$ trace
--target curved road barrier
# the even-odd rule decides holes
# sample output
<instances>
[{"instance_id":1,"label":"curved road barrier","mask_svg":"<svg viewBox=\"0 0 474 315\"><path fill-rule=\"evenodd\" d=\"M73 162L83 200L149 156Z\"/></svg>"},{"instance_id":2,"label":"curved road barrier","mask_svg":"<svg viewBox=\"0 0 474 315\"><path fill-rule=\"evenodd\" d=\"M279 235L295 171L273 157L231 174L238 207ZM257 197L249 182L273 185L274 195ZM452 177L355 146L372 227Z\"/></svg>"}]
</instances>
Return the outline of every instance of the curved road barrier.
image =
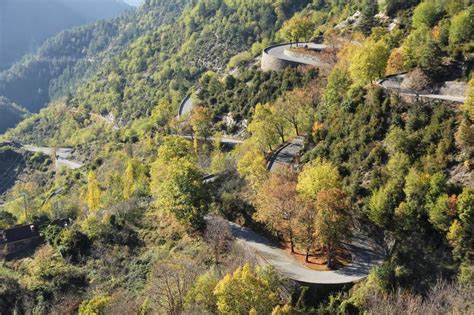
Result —
<instances>
[{"instance_id":1,"label":"curved road barrier","mask_svg":"<svg viewBox=\"0 0 474 315\"><path fill-rule=\"evenodd\" d=\"M322 61L316 56L310 55L306 55L303 53L292 50L290 48L296 48L296 44L292 43L287 43L285 44L274 45L264 49L262 54L261 67L262 71L281 71L288 67L296 67L300 65L310 65L318 67L326 67L331 66L327 63ZM308 48L315 51L323 51L327 46L323 44L307 43L299 43L297 47L304 48Z\"/></svg>"},{"instance_id":2,"label":"curved road barrier","mask_svg":"<svg viewBox=\"0 0 474 315\"><path fill-rule=\"evenodd\" d=\"M181 117L191 112L193 107L192 94L189 94L181 103L179 107L178 113L178 117Z\"/></svg>"}]
</instances>

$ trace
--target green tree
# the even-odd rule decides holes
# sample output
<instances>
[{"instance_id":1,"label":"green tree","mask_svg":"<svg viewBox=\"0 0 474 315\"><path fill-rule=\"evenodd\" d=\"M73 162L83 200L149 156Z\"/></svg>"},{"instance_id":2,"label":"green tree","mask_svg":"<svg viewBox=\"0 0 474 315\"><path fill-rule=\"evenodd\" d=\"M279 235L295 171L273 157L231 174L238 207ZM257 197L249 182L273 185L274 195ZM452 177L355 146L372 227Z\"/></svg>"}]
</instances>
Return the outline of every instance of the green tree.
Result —
<instances>
[{"instance_id":1,"label":"green tree","mask_svg":"<svg viewBox=\"0 0 474 315\"><path fill-rule=\"evenodd\" d=\"M368 204L368 217L377 225L381 227L386 227L392 222L394 211L401 201L403 196L402 191L403 183L396 179L391 179L386 185L379 189L374 192L371 197Z\"/></svg>"},{"instance_id":2,"label":"green tree","mask_svg":"<svg viewBox=\"0 0 474 315\"><path fill-rule=\"evenodd\" d=\"M123 198L126 200L130 199L133 193L134 175L134 170L133 163L131 160L127 161L127 165L125 171L123 183Z\"/></svg>"},{"instance_id":3,"label":"green tree","mask_svg":"<svg viewBox=\"0 0 474 315\"><path fill-rule=\"evenodd\" d=\"M470 123L474 122L474 76L469 82L467 86L467 91L466 100L462 107L464 112L465 112L471 121L468 123Z\"/></svg>"},{"instance_id":4,"label":"green tree","mask_svg":"<svg viewBox=\"0 0 474 315\"><path fill-rule=\"evenodd\" d=\"M15 224L17 221L16 217L12 214L6 211L0 211L0 230L3 230Z\"/></svg>"},{"instance_id":5,"label":"green tree","mask_svg":"<svg viewBox=\"0 0 474 315\"><path fill-rule=\"evenodd\" d=\"M364 0L362 4L360 20L358 25L358 29L363 33L366 35L370 35L372 29L376 24L375 16L378 12L378 5L377 0Z\"/></svg>"},{"instance_id":6,"label":"green tree","mask_svg":"<svg viewBox=\"0 0 474 315\"><path fill-rule=\"evenodd\" d=\"M430 28L423 25L412 31L403 43L403 56L405 68L410 69L417 67L421 68L424 72L433 78L442 71L442 52L432 35Z\"/></svg>"},{"instance_id":7,"label":"green tree","mask_svg":"<svg viewBox=\"0 0 474 315\"><path fill-rule=\"evenodd\" d=\"M428 41L419 47L419 58L417 64L429 77L434 78L438 75L442 73L442 52L436 42L429 37Z\"/></svg>"},{"instance_id":8,"label":"green tree","mask_svg":"<svg viewBox=\"0 0 474 315\"><path fill-rule=\"evenodd\" d=\"M449 31L449 42L451 46L458 45L464 43L468 43L473 40L474 34L474 7L471 7L470 9L462 11L457 14L453 17L451 21L451 25Z\"/></svg>"},{"instance_id":9,"label":"green tree","mask_svg":"<svg viewBox=\"0 0 474 315\"><path fill-rule=\"evenodd\" d=\"M300 135L300 131L304 129L308 129L311 122L312 122L311 115L312 117L311 109L312 101L310 93L304 89L296 89L292 91L285 94L285 96L276 101L274 107L277 115L281 117L287 121L294 129L297 136Z\"/></svg>"},{"instance_id":10,"label":"green tree","mask_svg":"<svg viewBox=\"0 0 474 315\"><path fill-rule=\"evenodd\" d=\"M172 213L178 221L195 229L201 229L204 225L204 216L208 210L209 194L202 181L203 177L202 171L195 165L194 161L187 159L175 159L169 164L164 164L159 160L154 162L151 169L152 179L151 186L152 190L152 194L156 199L156 205L158 209Z\"/></svg>"},{"instance_id":11,"label":"green tree","mask_svg":"<svg viewBox=\"0 0 474 315\"><path fill-rule=\"evenodd\" d=\"M190 146L188 141L174 137L166 139L158 151L158 156L151 168L151 193L156 199L156 208L173 214L179 222L198 230L204 226L204 216L207 212L208 208L209 195L207 190L202 181L203 173L197 166L194 157L190 155Z\"/></svg>"},{"instance_id":12,"label":"green tree","mask_svg":"<svg viewBox=\"0 0 474 315\"><path fill-rule=\"evenodd\" d=\"M451 220L448 214L449 204L450 200L448 194L442 194L437 198L435 202L428 204L427 209L430 223L436 228L441 231L446 232L450 226Z\"/></svg>"},{"instance_id":13,"label":"green tree","mask_svg":"<svg viewBox=\"0 0 474 315\"><path fill-rule=\"evenodd\" d=\"M328 77L328 82L325 89L323 98L325 103L330 107L337 106L341 106L344 101L345 97L345 93L342 91L348 91L352 83L351 76L348 70L340 65L336 65L330 73Z\"/></svg>"},{"instance_id":14,"label":"green tree","mask_svg":"<svg viewBox=\"0 0 474 315\"><path fill-rule=\"evenodd\" d=\"M154 123L158 128L158 129L166 132L167 134L169 127L169 123L174 116L174 112L173 107L170 103L163 99L161 100L160 100L158 104L153 110L151 116L151 118Z\"/></svg>"},{"instance_id":15,"label":"green tree","mask_svg":"<svg viewBox=\"0 0 474 315\"><path fill-rule=\"evenodd\" d=\"M405 68L410 69L414 68L414 67L418 66L420 57L420 53L419 48L423 45L429 40L430 34L430 29L426 27L421 27L415 30L414 30L408 35L403 43L402 47L403 57Z\"/></svg>"},{"instance_id":16,"label":"green tree","mask_svg":"<svg viewBox=\"0 0 474 315\"><path fill-rule=\"evenodd\" d=\"M461 229L459 241L459 247L460 255L464 254L470 250L472 250L472 245L474 241L474 189L468 188L464 188L462 193L458 197L457 203L459 220L462 227Z\"/></svg>"},{"instance_id":17,"label":"green tree","mask_svg":"<svg viewBox=\"0 0 474 315\"><path fill-rule=\"evenodd\" d=\"M135 159L129 159L127 162L123 180L123 189L122 193L125 200L129 199L135 195L140 194L142 195L148 193L148 179L145 166L139 161Z\"/></svg>"},{"instance_id":18,"label":"green tree","mask_svg":"<svg viewBox=\"0 0 474 315\"><path fill-rule=\"evenodd\" d=\"M247 182L256 190L260 185L267 177L267 169L266 165L267 161L261 151L256 148L258 147L249 143L244 143L238 150L238 156L237 169L239 174L246 179Z\"/></svg>"},{"instance_id":19,"label":"green tree","mask_svg":"<svg viewBox=\"0 0 474 315\"><path fill-rule=\"evenodd\" d=\"M198 142L201 138L206 141L212 134L212 117L211 112L208 108L202 107L197 107L193 109L191 116L191 124L194 134L194 148L197 153L198 147Z\"/></svg>"},{"instance_id":20,"label":"green tree","mask_svg":"<svg viewBox=\"0 0 474 315\"><path fill-rule=\"evenodd\" d=\"M419 3L420 0L385 0L386 10L388 15L390 16L394 16L398 11L409 8L415 6Z\"/></svg>"},{"instance_id":21,"label":"green tree","mask_svg":"<svg viewBox=\"0 0 474 315\"><path fill-rule=\"evenodd\" d=\"M217 300L214 294L214 290L219 280L214 272L207 272L199 276L193 286L189 291L186 297L186 309L191 310L195 312L207 312L210 314L215 314L217 310Z\"/></svg>"},{"instance_id":22,"label":"green tree","mask_svg":"<svg viewBox=\"0 0 474 315\"><path fill-rule=\"evenodd\" d=\"M449 15L454 16L468 6L470 1L468 0L447 0L445 6L447 11Z\"/></svg>"},{"instance_id":23,"label":"green tree","mask_svg":"<svg viewBox=\"0 0 474 315\"><path fill-rule=\"evenodd\" d=\"M110 301L110 297L109 297L105 295L98 295L94 297L81 303L79 307L79 315L105 315L105 310L107 306Z\"/></svg>"},{"instance_id":24,"label":"green tree","mask_svg":"<svg viewBox=\"0 0 474 315\"><path fill-rule=\"evenodd\" d=\"M418 5L415 9L413 13L412 24L413 28L417 29L423 27L432 27L438 19L440 12L440 8L435 1L424 1Z\"/></svg>"},{"instance_id":25,"label":"green tree","mask_svg":"<svg viewBox=\"0 0 474 315\"><path fill-rule=\"evenodd\" d=\"M307 41L312 34L314 30L314 24L308 16L304 16L298 15L289 20L285 22L280 32L281 32L282 36L290 42L298 44L301 40Z\"/></svg>"}]
</instances>

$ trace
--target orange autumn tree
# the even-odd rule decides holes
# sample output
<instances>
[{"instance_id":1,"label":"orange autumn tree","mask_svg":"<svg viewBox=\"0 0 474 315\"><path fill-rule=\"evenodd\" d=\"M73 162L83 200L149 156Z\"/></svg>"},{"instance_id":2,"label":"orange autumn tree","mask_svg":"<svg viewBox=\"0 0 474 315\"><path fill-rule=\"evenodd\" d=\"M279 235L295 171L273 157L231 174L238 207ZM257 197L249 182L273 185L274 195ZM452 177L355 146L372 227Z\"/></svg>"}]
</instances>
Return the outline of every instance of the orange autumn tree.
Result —
<instances>
[{"instance_id":1,"label":"orange autumn tree","mask_svg":"<svg viewBox=\"0 0 474 315\"><path fill-rule=\"evenodd\" d=\"M328 258L327 262L329 267L333 266L336 256L336 251L341 245L343 240L347 238L350 230L351 224L348 199L346 195L342 190L335 188L325 190L321 190L317 196L316 206L317 210L315 226L316 226L316 236L317 240L327 252Z\"/></svg>"},{"instance_id":2,"label":"orange autumn tree","mask_svg":"<svg viewBox=\"0 0 474 315\"><path fill-rule=\"evenodd\" d=\"M401 48L396 48L392 50L392 51L387 62L387 64L385 72L386 75L394 75L403 72L405 68L404 65L403 53L403 49Z\"/></svg>"},{"instance_id":3,"label":"orange autumn tree","mask_svg":"<svg viewBox=\"0 0 474 315\"><path fill-rule=\"evenodd\" d=\"M291 251L294 252L295 240L295 233L297 221L298 204L296 188L297 176L295 172L289 167L282 167L271 173L269 177L261 186L257 193L255 201L257 211L254 215L255 219L260 222L265 223L270 230L277 233L282 233L285 240L289 242L291 247Z\"/></svg>"}]
</instances>

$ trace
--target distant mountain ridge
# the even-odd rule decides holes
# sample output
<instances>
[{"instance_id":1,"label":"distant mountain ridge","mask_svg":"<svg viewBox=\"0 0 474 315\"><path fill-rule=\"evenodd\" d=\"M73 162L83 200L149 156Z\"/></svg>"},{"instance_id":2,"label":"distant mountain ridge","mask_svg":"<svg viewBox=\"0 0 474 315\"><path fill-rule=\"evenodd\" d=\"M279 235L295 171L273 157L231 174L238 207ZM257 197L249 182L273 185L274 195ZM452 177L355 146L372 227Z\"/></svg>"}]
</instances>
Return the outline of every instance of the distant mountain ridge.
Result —
<instances>
[{"instance_id":1,"label":"distant mountain ridge","mask_svg":"<svg viewBox=\"0 0 474 315\"><path fill-rule=\"evenodd\" d=\"M2 0L0 3L0 70L4 70L20 59L25 54L34 52L46 39L56 34L65 29L94 22L100 19L108 18L119 15L132 7L121 0Z\"/></svg>"},{"instance_id":2,"label":"distant mountain ridge","mask_svg":"<svg viewBox=\"0 0 474 315\"><path fill-rule=\"evenodd\" d=\"M77 84L94 73L97 68L124 49L135 39L145 32L158 28L163 23L169 23L174 20L191 0L177 0L172 2L167 0L148 0L147 3L134 10L129 10L118 17L98 21L94 23L68 29L46 40L34 54L24 56L21 60L5 71L0 71L0 95L8 99L31 112L37 112L51 100L73 93Z\"/></svg>"},{"instance_id":3,"label":"distant mountain ridge","mask_svg":"<svg viewBox=\"0 0 474 315\"><path fill-rule=\"evenodd\" d=\"M125 0L123 1L130 5L134 6L138 6L144 3L144 0Z\"/></svg>"}]
</instances>

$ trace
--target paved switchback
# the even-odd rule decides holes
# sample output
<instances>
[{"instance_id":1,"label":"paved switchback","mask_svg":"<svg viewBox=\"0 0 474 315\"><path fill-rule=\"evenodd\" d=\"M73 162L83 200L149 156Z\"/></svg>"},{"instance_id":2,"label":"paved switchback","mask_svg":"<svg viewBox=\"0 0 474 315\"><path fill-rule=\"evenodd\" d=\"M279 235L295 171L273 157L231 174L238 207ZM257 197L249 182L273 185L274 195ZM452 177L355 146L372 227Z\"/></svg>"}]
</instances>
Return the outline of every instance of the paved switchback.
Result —
<instances>
[{"instance_id":1,"label":"paved switchback","mask_svg":"<svg viewBox=\"0 0 474 315\"><path fill-rule=\"evenodd\" d=\"M282 275L296 281L311 284L343 284L355 282L365 278L369 273L371 268L382 262L384 258L382 250L372 243L370 239L359 235L353 237L351 243L345 246L352 252L352 264L338 270L330 271L318 271L307 268L285 251L268 240L249 229L240 226L229 221L232 233L238 242L251 249L264 261L262 262L273 266Z\"/></svg>"},{"instance_id":2,"label":"paved switchback","mask_svg":"<svg viewBox=\"0 0 474 315\"><path fill-rule=\"evenodd\" d=\"M289 165L293 163L298 155L303 150L304 146L304 138L300 136L295 138L283 145L278 149L275 152L270 158L267 164L267 168L269 171L273 171L282 165Z\"/></svg>"},{"instance_id":3,"label":"paved switchback","mask_svg":"<svg viewBox=\"0 0 474 315\"><path fill-rule=\"evenodd\" d=\"M418 93L414 90L403 88L401 87L403 79L404 79L405 75L399 75L397 76L393 76L382 79L376 82L377 84L387 91L395 91L404 96L424 98L434 99L452 102L457 103L464 103L467 98L463 96L449 95L436 94L424 93Z\"/></svg>"}]
</instances>

